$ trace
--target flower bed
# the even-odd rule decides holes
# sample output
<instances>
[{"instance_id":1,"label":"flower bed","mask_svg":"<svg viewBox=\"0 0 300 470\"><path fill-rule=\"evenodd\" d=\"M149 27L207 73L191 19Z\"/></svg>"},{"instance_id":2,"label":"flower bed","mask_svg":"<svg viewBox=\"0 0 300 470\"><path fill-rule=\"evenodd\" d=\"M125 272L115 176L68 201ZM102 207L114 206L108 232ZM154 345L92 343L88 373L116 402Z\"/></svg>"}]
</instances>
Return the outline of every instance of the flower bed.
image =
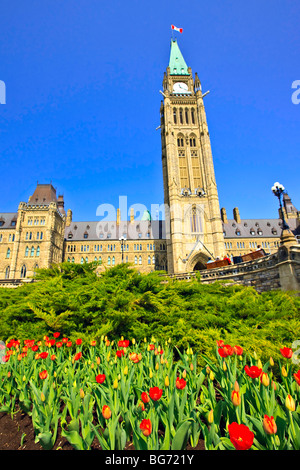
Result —
<instances>
[{"instance_id":1,"label":"flower bed","mask_svg":"<svg viewBox=\"0 0 300 470\"><path fill-rule=\"evenodd\" d=\"M0 369L0 412L13 413L19 409L31 418L36 440L44 449L53 449L58 438L66 439L76 450L89 450L96 439L102 450L123 450L130 445L137 450L182 450L196 447L200 440L204 440L206 450L218 449L222 450L273 449L287 450L300 449L300 419L299 415L300 375L292 348L280 348L281 358L277 365L278 377L274 375L274 363L271 357L264 365L256 356L246 356L240 346L225 345L222 340L217 342L215 361L205 357L206 366L199 371L197 364L197 357L189 347L185 352L172 347L170 341L162 345L153 338L148 342L137 343L123 338L115 342L106 337L85 346L79 338L74 344L58 332L40 341L26 340L22 343L17 340L7 341Z\"/></svg>"}]
</instances>

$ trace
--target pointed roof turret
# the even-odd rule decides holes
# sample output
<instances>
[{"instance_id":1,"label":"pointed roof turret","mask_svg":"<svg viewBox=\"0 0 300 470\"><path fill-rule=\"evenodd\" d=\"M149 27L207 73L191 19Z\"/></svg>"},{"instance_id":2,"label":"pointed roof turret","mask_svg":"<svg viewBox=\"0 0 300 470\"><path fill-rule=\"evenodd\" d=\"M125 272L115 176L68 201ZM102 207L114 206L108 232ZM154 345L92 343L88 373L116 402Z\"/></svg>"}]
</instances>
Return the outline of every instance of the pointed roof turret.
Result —
<instances>
[{"instance_id":1,"label":"pointed roof turret","mask_svg":"<svg viewBox=\"0 0 300 470\"><path fill-rule=\"evenodd\" d=\"M188 68L188 67L184 59L180 50L176 39L172 39L171 42L171 47L169 64L170 72L171 75L189 75Z\"/></svg>"}]
</instances>

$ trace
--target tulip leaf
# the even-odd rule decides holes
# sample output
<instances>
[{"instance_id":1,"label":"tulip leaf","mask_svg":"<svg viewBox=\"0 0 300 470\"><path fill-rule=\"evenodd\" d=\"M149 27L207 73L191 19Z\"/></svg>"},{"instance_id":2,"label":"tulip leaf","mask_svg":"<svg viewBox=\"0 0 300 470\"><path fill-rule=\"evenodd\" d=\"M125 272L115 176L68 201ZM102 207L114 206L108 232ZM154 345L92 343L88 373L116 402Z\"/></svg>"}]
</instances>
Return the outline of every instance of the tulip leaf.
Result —
<instances>
[{"instance_id":1,"label":"tulip leaf","mask_svg":"<svg viewBox=\"0 0 300 470\"><path fill-rule=\"evenodd\" d=\"M188 439L189 434L188 433L189 429L191 425L191 421L190 420L186 420L181 423L177 429L174 437L172 441L171 451L172 450L184 450L186 446Z\"/></svg>"}]
</instances>

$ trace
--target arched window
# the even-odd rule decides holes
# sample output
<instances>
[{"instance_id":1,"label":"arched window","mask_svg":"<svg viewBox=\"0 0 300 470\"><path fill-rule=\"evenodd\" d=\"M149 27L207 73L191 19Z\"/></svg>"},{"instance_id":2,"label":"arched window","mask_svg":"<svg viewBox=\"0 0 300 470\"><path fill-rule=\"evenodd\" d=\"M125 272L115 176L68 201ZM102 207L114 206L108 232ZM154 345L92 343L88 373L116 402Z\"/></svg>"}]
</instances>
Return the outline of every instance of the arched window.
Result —
<instances>
[{"instance_id":1,"label":"arched window","mask_svg":"<svg viewBox=\"0 0 300 470\"><path fill-rule=\"evenodd\" d=\"M152 258L152 264L155 264L155 255L153 255Z\"/></svg>"},{"instance_id":2,"label":"arched window","mask_svg":"<svg viewBox=\"0 0 300 470\"><path fill-rule=\"evenodd\" d=\"M140 254L139 259L139 263L141 266L142 262L142 257Z\"/></svg>"},{"instance_id":3,"label":"arched window","mask_svg":"<svg viewBox=\"0 0 300 470\"><path fill-rule=\"evenodd\" d=\"M179 136L177 140L177 143L178 147L184 147L184 141L183 137Z\"/></svg>"},{"instance_id":4,"label":"arched window","mask_svg":"<svg viewBox=\"0 0 300 470\"><path fill-rule=\"evenodd\" d=\"M84 262L84 258L82 256L81 258L81 264L85 263Z\"/></svg>"},{"instance_id":5,"label":"arched window","mask_svg":"<svg viewBox=\"0 0 300 470\"><path fill-rule=\"evenodd\" d=\"M26 276L26 267L24 264L21 269L20 277L23 278L27 277Z\"/></svg>"},{"instance_id":6,"label":"arched window","mask_svg":"<svg viewBox=\"0 0 300 470\"><path fill-rule=\"evenodd\" d=\"M115 263L115 256L113 256L112 259L112 264L114 267Z\"/></svg>"},{"instance_id":7,"label":"arched window","mask_svg":"<svg viewBox=\"0 0 300 470\"><path fill-rule=\"evenodd\" d=\"M151 265L151 257L149 254L148 259L148 265Z\"/></svg>"},{"instance_id":8,"label":"arched window","mask_svg":"<svg viewBox=\"0 0 300 470\"><path fill-rule=\"evenodd\" d=\"M202 231L201 220L199 212L197 210L196 205L193 205L190 212L190 221L191 233L199 233Z\"/></svg>"},{"instance_id":9,"label":"arched window","mask_svg":"<svg viewBox=\"0 0 300 470\"><path fill-rule=\"evenodd\" d=\"M38 257L40 254L40 247L38 246L36 250L36 256Z\"/></svg>"},{"instance_id":10,"label":"arched window","mask_svg":"<svg viewBox=\"0 0 300 470\"><path fill-rule=\"evenodd\" d=\"M29 251L28 245L25 250L25 257L28 257Z\"/></svg>"},{"instance_id":11,"label":"arched window","mask_svg":"<svg viewBox=\"0 0 300 470\"><path fill-rule=\"evenodd\" d=\"M35 250L33 246L32 247L30 252L30 256L33 257L34 255Z\"/></svg>"},{"instance_id":12,"label":"arched window","mask_svg":"<svg viewBox=\"0 0 300 470\"><path fill-rule=\"evenodd\" d=\"M86 263L88 263L88 257L86 257L85 260Z\"/></svg>"},{"instance_id":13,"label":"arched window","mask_svg":"<svg viewBox=\"0 0 300 470\"><path fill-rule=\"evenodd\" d=\"M10 268L11 267L7 266L5 272L5 279L9 279L10 272Z\"/></svg>"},{"instance_id":14,"label":"arched window","mask_svg":"<svg viewBox=\"0 0 300 470\"><path fill-rule=\"evenodd\" d=\"M135 264L137 264L137 256L135 256Z\"/></svg>"},{"instance_id":15,"label":"arched window","mask_svg":"<svg viewBox=\"0 0 300 470\"><path fill-rule=\"evenodd\" d=\"M68 257L67 260L68 263L70 263L70 257Z\"/></svg>"},{"instance_id":16,"label":"arched window","mask_svg":"<svg viewBox=\"0 0 300 470\"><path fill-rule=\"evenodd\" d=\"M11 252L10 248L8 248L6 254L6 258L9 259L10 257Z\"/></svg>"},{"instance_id":17,"label":"arched window","mask_svg":"<svg viewBox=\"0 0 300 470\"><path fill-rule=\"evenodd\" d=\"M102 262L102 258L103 257L99 256L99 262L103 263Z\"/></svg>"},{"instance_id":18,"label":"arched window","mask_svg":"<svg viewBox=\"0 0 300 470\"><path fill-rule=\"evenodd\" d=\"M72 257L72 263L75 263L75 259L76 258Z\"/></svg>"},{"instance_id":19,"label":"arched window","mask_svg":"<svg viewBox=\"0 0 300 470\"><path fill-rule=\"evenodd\" d=\"M111 263L111 259L109 255L107 263L109 266Z\"/></svg>"}]
</instances>

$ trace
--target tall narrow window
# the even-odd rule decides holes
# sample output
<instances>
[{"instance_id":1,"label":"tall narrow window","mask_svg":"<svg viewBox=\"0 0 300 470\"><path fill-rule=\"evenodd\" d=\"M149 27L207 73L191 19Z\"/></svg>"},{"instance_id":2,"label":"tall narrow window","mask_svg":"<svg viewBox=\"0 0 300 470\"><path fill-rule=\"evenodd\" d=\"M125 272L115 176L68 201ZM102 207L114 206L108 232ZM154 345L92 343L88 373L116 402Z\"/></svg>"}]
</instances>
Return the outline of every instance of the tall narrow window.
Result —
<instances>
[{"instance_id":1,"label":"tall narrow window","mask_svg":"<svg viewBox=\"0 0 300 470\"><path fill-rule=\"evenodd\" d=\"M186 124L189 124L189 115L188 108L185 108L185 120Z\"/></svg>"},{"instance_id":2,"label":"tall narrow window","mask_svg":"<svg viewBox=\"0 0 300 470\"><path fill-rule=\"evenodd\" d=\"M40 254L40 247L38 246L36 250L36 256L38 257Z\"/></svg>"},{"instance_id":3,"label":"tall narrow window","mask_svg":"<svg viewBox=\"0 0 300 470\"><path fill-rule=\"evenodd\" d=\"M25 250L25 257L28 257L29 251L28 245Z\"/></svg>"},{"instance_id":4,"label":"tall narrow window","mask_svg":"<svg viewBox=\"0 0 300 470\"><path fill-rule=\"evenodd\" d=\"M193 107L191 110L191 118L192 124L195 124L195 111Z\"/></svg>"},{"instance_id":5,"label":"tall narrow window","mask_svg":"<svg viewBox=\"0 0 300 470\"><path fill-rule=\"evenodd\" d=\"M36 248L32 247L30 252L30 256L33 257L34 255L35 249Z\"/></svg>"},{"instance_id":6,"label":"tall narrow window","mask_svg":"<svg viewBox=\"0 0 300 470\"><path fill-rule=\"evenodd\" d=\"M140 254L139 259L139 263L141 266L142 262L142 257Z\"/></svg>"},{"instance_id":7,"label":"tall narrow window","mask_svg":"<svg viewBox=\"0 0 300 470\"><path fill-rule=\"evenodd\" d=\"M183 124L183 111L181 107L179 110L179 114L180 124Z\"/></svg>"},{"instance_id":8,"label":"tall narrow window","mask_svg":"<svg viewBox=\"0 0 300 470\"><path fill-rule=\"evenodd\" d=\"M10 272L10 268L8 265L5 271L5 279L9 279Z\"/></svg>"},{"instance_id":9,"label":"tall narrow window","mask_svg":"<svg viewBox=\"0 0 300 470\"><path fill-rule=\"evenodd\" d=\"M27 277L26 276L26 267L24 264L21 269L20 277L23 278Z\"/></svg>"},{"instance_id":10,"label":"tall narrow window","mask_svg":"<svg viewBox=\"0 0 300 470\"><path fill-rule=\"evenodd\" d=\"M135 264L137 264L137 256L135 256Z\"/></svg>"},{"instance_id":11,"label":"tall narrow window","mask_svg":"<svg viewBox=\"0 0 300 470\"><path fill-rule=\"evenodd\" d=\"M10 248L8 248L6 253L6 257L7 259L10 258L11 251Z\"/></svg>"},{"instance_id":12,"label":"tall narrow window","mask_svg":"<svg viewBox=\"0 0 300 470\"><path fill-rule=\"evenodd\" d=\"M113 256L112 259L112 264L114 267L115 263L115 256Z\"/></svg>"},{"instance_id":13,"label":"tall narrow window","mask_svg":"<svg viewBox=\"0 0 300 470\"><path fill-rule=\"evenodd\" d=\"M107 264L110 265L111 264L111 260L110 256L108 256L108 260Z\"/></svg>"},{"instance_id":14,"label":"tall narrow window","mask_svg":"<svg viewBox=\"0 0 300 470\"><path fill-rule=\"evenodd\" d=\"M178 109L174 108L173 113L173 120L174 124L177 124L177 110Z\"/></svg>"}]
</instances>

